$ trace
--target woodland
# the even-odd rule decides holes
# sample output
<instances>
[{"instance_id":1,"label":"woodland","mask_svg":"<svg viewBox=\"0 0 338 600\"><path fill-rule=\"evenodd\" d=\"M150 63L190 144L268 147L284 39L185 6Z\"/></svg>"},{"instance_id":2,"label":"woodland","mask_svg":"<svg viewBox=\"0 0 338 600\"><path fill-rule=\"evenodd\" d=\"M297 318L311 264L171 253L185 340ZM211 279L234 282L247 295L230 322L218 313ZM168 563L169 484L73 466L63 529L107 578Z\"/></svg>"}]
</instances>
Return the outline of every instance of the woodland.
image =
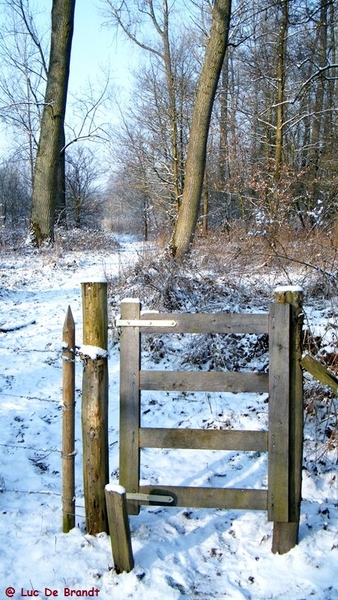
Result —
<instances>
[{"instance_id":1,"label":"woodland","mask_svg":"<svg viewBox=\"0 0 338 600\"><path fill-rule=\"evenodd\" d=\"M0 0L0 260L1 340L4 359L0 393L4 437L0 459L2 581L8 590L31 589L101 588L101 598L233 598L257 600L275 598L332 600L337 597L337 515L338 235L338 0L54 0ZM234 313L267 312L277 288L294 286L305 293L301 349L325 374L324 380L303 367L304 447L302 473L303 484L299 544L284 556L271 553L271 528L264 515L217 511L149 507L130 522L137 565L131 574L114 572L108 535L91 536L86 529L81 466L76 475L76 526L66 535L61 534L60 420L61 396L61 330L64 311L71 303L77 324L81 321L80 282L104 278L108 285L110 376L110 479L118 480L118 403L119 335L115 325L122 299L139 297L145 310L200 313ZM268 371L267 336L211 335L210 339L169 342L150 335L145 338L142 359L160 365L211 371ZM143 413L157 426L189 427L195 418L204 429L233 429L238 421L243 429L264 426L269 400L263 395L248 398L238 412L239 394L196 397L176 392L170 404L165 390L161 396L146 396ZM83 5L95 6L102 27L112 38L110 62L87 86L70 93L73 36ZM257 453L244 459L234 453L220 460L211 453L202 468L199 457L179 459L174 470L176 478L191 481L191 465L198 466L197 481L253 482L253 473L266 485L265 463ZM169 469L165 450L145 455L144 478L156 484ZM133 56L133 69L126 74L123 92L113 77L123 47ZM81 382L77 379L77 421L80 417Z\"/></svg>"},{"instance_id":2,"label":"woodland","mask_svg":"<svg viewBox=\"0 0 338 600\"><path fill-rule=\"evenodd\" d=\"M121 100L108 74L67 106L67 78L71 56L72 27L76 27L75 1L65 3L53 0L52 22L41 24L41 12L30 0L3 0L0 37L0 122L7 142L6 151L0 158L0 218L2 243L6 244L6 239L26 239L28 232L36 245L54 241L54 227L104 229L132 234L147 240L164 235L170 249L178 222L182 221L182 253L188 252L195 233L207 236L216 233L229 235L239 228L244 235L263 235L271 241L279 234L297 239L316 230L334 238L337 209L338 4L334 0L266 0L249 2L215 2L214 6L206 1L158 2L153 0L120 3L111 0L102 0L97 5L104 27L110 31L117 52L111 56L112 63L117 60L119 39L129 44L138 55L137 66L129 76L128 94ZM207 138L204 152L193 147L195 131L199 139L202 121L195 115L198 96L202 96L209 85L203 78L216 68L217 83L206 115ZM218 66L207 64L208 47L217 15L224 31ZM54 141L49 128L44 139L43 120L62 125ZM60 56L63 57L63 72L53 76L52 68L59 66L62 61L52 55L60 40ZM197 200L184 197L189 195L189 186L199 177ZM50 174L41 171L41 157L49 157ZM61 85L60 108L56 110L59 74ZM184 210L184 205L194 204L194 215ZM190 169L188 160L189 152L197 162ZM61 30L69 37L62 42ZM215 46L208 54L215 57Z\"/></svg>"}]
</instances>

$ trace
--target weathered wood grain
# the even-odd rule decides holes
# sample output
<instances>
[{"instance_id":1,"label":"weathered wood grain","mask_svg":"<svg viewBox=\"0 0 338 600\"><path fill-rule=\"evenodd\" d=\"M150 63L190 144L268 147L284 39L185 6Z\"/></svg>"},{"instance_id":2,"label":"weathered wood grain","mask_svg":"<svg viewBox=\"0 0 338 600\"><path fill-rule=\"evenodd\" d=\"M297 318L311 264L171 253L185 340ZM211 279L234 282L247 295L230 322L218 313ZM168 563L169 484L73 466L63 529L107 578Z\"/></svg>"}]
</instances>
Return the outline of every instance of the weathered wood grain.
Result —
<instances>
[{"instance_id":1,"label":"weathered wood grain","mask_svg":"<svg viewBox=\"0 0 338 600\"><path fill-rule=\"evenodd\" d=\"M170 329L169 333L217 333L221 334L238 333L268 333L268 314L235 314L221 313L217 314L203 313L152 313L148 312L141 315L141 319L147 320L152 319L154 323L158 320L175 320L176 326ZM168 328L151 326L153 327L140 327L141 333L168 333Z\"/></svg>"},{"instance_id":2,"label":"weathered wood grain","mask_svg":"<svg viewBox=\"0 0 338 600\"><path fill-rule=\"evenodd\" d=\"M298 543L301 497L303 450L303 377L300 362L302 355L303 298L302 289L293 287L276 289L275 299L276 303L288 303L291 308L290 347L290 380L289 441L289 522L285 523L274 522L272 551L282 554L286 553Z\"/></svg>"},{"instance_id":3,"label":"weathered wood grain","mask_svg":"<svg viewBox=\"0 0 338 600\"><path fill-rule=\"evenodd\" d=\"M268 375L263 373L223 372L181 371L166 371L144 370L140 372L140 390L147 390L188 391L203 392L249 392L264 393L268 391Z\"/></svg>"},{"instance_id":4,"label":"weathered wood grain","mask_svg":"<svg viewBox=\"0 0 338 600\"><path fill-rule=\"evenodd\" d=\"M75 470L74 466L75 456L75 325L73 315L70 307L68 306L63 328L62 374L62 391L63 395L62 416L62 495L63 533L68 533L75 525Z\"/></svg>"},{"instance_id":5,"label":"weathered wood grain","mask_svg":"<svg viewBox=\"0 0 338 600\"><path fill-rule=\"evenodd\" d=\"M267 490L235 488L216 488L172 486L140 486L140 492L148 494L162 492L175 497L175 506L182 506L198 508L217 508L228 509L251 510L267 510Z\"/></svg>"},{"instance_id":6,"label":"weathered wood grain","mask_svg":"<svg viewBox=\"0 0 338 600\"><path fill-rule=\"evenodd\" d=\"M108 532L108 524L104 488L109 480L108 451L108 366L107 357L101 355L95 358L88 356L83 357L82 412L83 464L83 470L86 522L87 532L94 535L103 531ZM108 328L107 303L107 282L91 283L82 283L83 315L83 343L107 351L107 332Z\"/></svg>"},{"instance_id":7,"label":"weathered wood grain","mask_svg":"<svg viewBox=\"0 0 338 600\"><path fill-rule=\"evenodd\" d=\"M267 437L267 431L252 431L218 430L186 429L149 428L141 428L139 431L139 443L140 447L151 448L169 448L192 449L202 449L232 451L232 450L245 451L266 452L268 447Z\"/></svg>"},{"instance_id":8,"label":"weathered wood grain","mask_svg":"<svg viewBox=\"0 0 338 600\"><path fill-rule=\"evenodd\" d=\"M122 486L115 486L109 484L105 486L105 496L106 498L110 537L115 569L117 573L130 572L134 567L134 562L131 543L130 529L127 509L126 492Z\"/></svg>"},{"instance_id":9,"label":"weathered wood grain","mask_svg":"<svg viewBox=\"0 0 338 600\"><path fill-rule=\"evenodd\" d=\"M287 522L289 517L289 406L290 384L290 304L272 304L270 308L269 378L269 451L268 474L268 496L269 500L268 519L274 521Z\"/></svg>"},{"instance_id":10,"label":"weathered wood grain","mask_svg":"<svg viewBox=\"0 0 338 600\"><path fill-rule=\"evenodd\" d=\"M300 362L301 367L307 370L310 374L324 385L330 386L334 393L338 396L338 378L334 374L329 371L318 361L309 355L307 353Z\"/></svg>"},{"instance_id":11,"label":"weathered wood grain","mask_svg":"<svg viewBox=\"0 0 338 600\"><path fill-rule=\"evenodd\" d=\"M119 479L121 485L129 492L138 492L140 469L140 461L138 439L138 433L140 425L140 393L139 382L140 360L140 335L138 327L122 327L120 343L120 361L121 365L120 376L120 456ZM134 299L126 299L121 302L121 319L140 319L140 302ZM128 514L139 514L139 504L128 500Z\"/></svg>"}]
</instances>

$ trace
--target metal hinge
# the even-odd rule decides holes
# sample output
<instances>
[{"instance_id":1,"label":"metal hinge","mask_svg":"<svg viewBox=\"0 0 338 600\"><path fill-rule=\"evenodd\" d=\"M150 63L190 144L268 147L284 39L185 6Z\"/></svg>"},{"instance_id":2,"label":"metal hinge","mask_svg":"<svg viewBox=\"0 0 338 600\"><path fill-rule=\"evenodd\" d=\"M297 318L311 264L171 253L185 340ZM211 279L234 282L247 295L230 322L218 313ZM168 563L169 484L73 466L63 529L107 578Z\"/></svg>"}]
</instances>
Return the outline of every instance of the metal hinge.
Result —
<instances>
[{"instance_id":1,"label":"metal hinge","mask_svg":"<svg viewBox=\"0 0 338 600\"><path fill-rule=\"evenodd\" d=\"M173 320L164 320L128 319L121 319L117 318L115 322L115 327L175 327L177 323Z\"/></svg>"},{"instance_id":2,"label":"metal hinge","mask_svg":"<svg viewBox=\"0 0 338 600\"><path fill-rule=\"evenodd\" d=\"M126 499L129 500L134 500L144 502L142 501L149 502L155 502L166 503L170 504L174 502L174 498L172 496L168 495L145 494L141 493L126 493Z\"/></svg>"}]
</instances>

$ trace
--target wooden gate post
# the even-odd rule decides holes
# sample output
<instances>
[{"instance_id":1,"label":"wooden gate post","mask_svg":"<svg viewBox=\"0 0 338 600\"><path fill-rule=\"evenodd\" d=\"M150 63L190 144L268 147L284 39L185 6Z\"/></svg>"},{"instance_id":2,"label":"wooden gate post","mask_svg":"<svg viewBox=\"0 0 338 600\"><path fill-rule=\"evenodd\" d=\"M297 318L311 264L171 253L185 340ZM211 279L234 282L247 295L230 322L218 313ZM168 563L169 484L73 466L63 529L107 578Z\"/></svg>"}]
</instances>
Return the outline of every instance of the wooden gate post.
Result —
<instances>
[{"instance_id":1,"label":"wooden gate post","mask_svg":"<svg viewBox=\"0 0 338 600\"><path fill-rule=\"evenodd\" d=\"M134 562L132 550L130 530L127 508L126 492L124 488L119 485L107 484L105 487L109 524L112 551L116 573L129 572L134 568Z\"/></svg>"},{"instance_id":2,"label":"wooden gate post","mask_svg":"<svg viewBox=\"0 0 338 600\"><path fill-rule=\"evenodd\" d=\"M68 533L75 525L75 475L74 471L75 449L75 341L75 325L71 309L72 308L68 307L63 328L62 375L63 404L62 409L62 493L63 533Z\"/></svg>"},{"instance_id":3,"label":"wooden gate post","mask_svg":"<svg viewBox=\"0 0 338 600\"><path fill-rule=\"evenodd\" d=\"M87 533L96 534L103 531L108 532L108 522L105 498L105 486L109 480L108 451L108 360L107 356L108 338L107 293L107 282L90 282L82 284L83 320L83 375L82 402L83 471L86 521Z\"/></svg>"},{"instance_id":4,"label":"wooden gate post","mask_svg":"<svg viewBox=\"0 0 338 600\"><path fill-rule=\"evenodd\" d=\"M121 327L120 362L122 366L120 382L120 454L119 477L120 484L129 492L135 493L139 492L140 464L139 431L140 423L140 386L139 382L140 364L140 330L138 326ZM120 307L122 320L131 321L139 321L141 305L138 299L126 299L121 301ZM139 512L139 503L135 501L127 501L128 513L136 516Z\"/></svg>"},{"instance_id":5,"label":"wooden gate post","mask_svg":"<svg viewBox=\"0 0 338 600\"><path fill-rule=\"evenodd\" d=\"M288 418L289 436L289 497L288 522L274 522L272 552L282 554L286 553L298 543L301 496L302 472L303 444L303 377L300 363L302 352L301 346L302 340L303 312L302 314L303 296L302 288L297 287L280 287L275 290L275 303L289 304L291 310L290 333L289 390L289 414Z\"/></svg>"}]
</instances>

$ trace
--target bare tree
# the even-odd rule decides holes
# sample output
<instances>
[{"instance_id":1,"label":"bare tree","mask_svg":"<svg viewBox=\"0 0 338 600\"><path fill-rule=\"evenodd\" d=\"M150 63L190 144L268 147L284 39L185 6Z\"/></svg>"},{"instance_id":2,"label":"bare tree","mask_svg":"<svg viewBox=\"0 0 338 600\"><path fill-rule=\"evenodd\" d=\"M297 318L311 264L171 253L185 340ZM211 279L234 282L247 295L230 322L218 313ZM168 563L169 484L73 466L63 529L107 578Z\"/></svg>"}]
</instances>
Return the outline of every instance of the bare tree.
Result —
<instances>
[{"instance_id":1,"label":"bare tree","mask_svg":"<svg viewBox=\"0 0 338 600\"><path fill-rule=\"evenodd\" d=\"M155 0L138 0L126 1L122 3L111 0L104 0L108 8L107 13L110 20L133 42L158 60L162 67L164 73L168 99L170 124L169 128L171 139L171 168L173 175L173 181L174 203L177 211L180 204L183 186L183 174L180 168L181 162L178 126L178 120L176 90L176 81L172 55L172 44L170 28L170 14L169 1L163 0L160 4ZM140 23L144 26L144 31L148 32L150 23L152 34L156 34L154 39L141 31Z\"/></svg>"},{"instance_id":2,"label":"bare tree","mask_svg":"<svg viewBox=\"0 0 338 600\"><path fill-rule=\"evenodd\" d=\"M73 227L80 228L84 227L93 228L100 227L102 219L102 195L98 184L98 180L101 174L98 170L94 152L83 144L71 146L70 150L67 154L66 159L66 223L69 228Z\"/></svg>"},{"instance_id":3,"label":"bare tree","mask_svg":"<svg viewBox=\"0 0 338 600\"><path fill-rule=\"evenodd\" d=\"M175 228L170 245L170 250L173 256L183 256L189 249L195 232L200 204L205 169L207 141L212 110L226 50L228 43L231 9L231 0L215 0L212 11L212 22L204 60L197 91L191 125L186 165L185 180L182 200Z\"/></svg>"},{"instance_id":4,"label":"bare tree","mask_svg":"<svg viewBox=\"0 0 338 600\"><path fill-rule=\"evenodd\" d=\"M0 165L0 229L1 237L3 237L4 231L8 233L8 229L11 233L15 229L24 231L29 221L30 200L29 187L25 179L22 175L22 168L20 171L13 160L9 160Z\"/></svg>"},{"instance_id":5,"label":"bare tree","mask_svg":"<svg viewBox=\"0 0 338 600\"><path fill-rule=\"evenodd\" d=\"M280 176L283 159L283 138L284 124L285 108L284 104L285 100L286 61L286 54L289 14L289 0L280 0L280 8L282 12L282 17L278 36L277 49L277 53L278 57L277 62L277 95L276 118L275 154L275 175L278 180Z\"/></svg>"},{"instance_id":6,"label":"bare tree","mask_svg":"<svg viewBox=\"0 0 338 600\"><path fill-rule=\"evenodd\" d=\"M33 172L41 117L47 76L47 68L46 57L49 51L44 41L44 36L39 33L34 22L34 15L30 8L29 0L4 0L3 21L0 34L0 55L2 66L0 77L0 118L7 128L15 132L11 151L15 150L16 159L28 160L30 172L31 186L33 181Z\"/></svg>"},{"instance_id":7,"label":"bare tree","mask_svg":"<svg viewBox=\"0 0 338 600\"><path fill-rule=\"evenodd\" d=\"M40 136L35 166L32 203L30 224L33 243L39 246L46 241L54 240L54 223L55 209L58 203L58 194L65 191L63 182L57 181L62 158L62 149L64 145L64 121L67 96L73 27L74 23L75 0L53 0L51 42L47 84L41 124Z\"/></svg>"}]
</instances>

